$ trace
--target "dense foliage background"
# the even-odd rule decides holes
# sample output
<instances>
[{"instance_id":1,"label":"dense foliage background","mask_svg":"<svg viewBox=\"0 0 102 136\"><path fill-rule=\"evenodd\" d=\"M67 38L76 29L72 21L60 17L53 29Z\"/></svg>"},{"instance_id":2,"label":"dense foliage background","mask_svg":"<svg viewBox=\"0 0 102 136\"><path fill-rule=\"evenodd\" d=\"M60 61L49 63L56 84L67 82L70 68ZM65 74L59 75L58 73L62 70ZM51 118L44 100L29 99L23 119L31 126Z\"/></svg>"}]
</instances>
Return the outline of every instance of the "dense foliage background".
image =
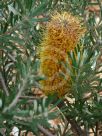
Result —
<instances>
[{"instance_id":1,"label":"dense foliage background","mask_svg":"<svg viewBox=\"0 0 102 136\"><path fill-rule=\"evenodd\" d=\"M102 59L101 55L102 35L102 0L15 0L1 0L0 3L0 135L4 136L8 136L11 132L13 127L16 126L19 130L19 136L25 129L25 136L30 132L37 136L43 135L50 136L101 136L102 110L102 76L101 65ZM67 61L63 64L67 70L70 75L72 83L71 92L73 92L69 95L66 95L59 99L54 96L46 96L41 92L39 82L40 80L44 80L43 76L39 74L39 67L40 63L39 59L39 55L37 51L40 47L40 44L42 37L46 24L50 20L50 16L55 10L60 12L65 11L71 12L73 15L80 16L86 28L86 34L80 41L74 52L68 52L68 59L71 59L72 65ZM82 51L82 46L84 47Z\"/></svg>"}]
</instances>

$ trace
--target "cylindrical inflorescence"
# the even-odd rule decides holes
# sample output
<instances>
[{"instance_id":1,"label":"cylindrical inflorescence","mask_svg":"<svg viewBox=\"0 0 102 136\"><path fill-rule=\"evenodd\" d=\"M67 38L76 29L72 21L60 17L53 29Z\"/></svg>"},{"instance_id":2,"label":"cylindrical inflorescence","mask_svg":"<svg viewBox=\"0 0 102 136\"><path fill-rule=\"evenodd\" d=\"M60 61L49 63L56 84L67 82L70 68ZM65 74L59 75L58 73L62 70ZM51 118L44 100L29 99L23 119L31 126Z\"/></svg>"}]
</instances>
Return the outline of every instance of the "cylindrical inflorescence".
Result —
<instances>
[{"instance_id":1,"label":"cylindrical inflorescence","mask_svg":"<svg viewBox=\"0 0 102 136\"><path fill-rule=\"evenodd\" d=\"M77 44L80 38L84 33L85 31L84 27L81 26L80 20L76 17L73 16L69 13L65 12L61 13L62 14L56 12L52 17L50 21L47 25L46 30L44 33L44 35L41 43L40 58L41 63L40 66L40 72L46 77L44 81L43 79L41 82L41 87L44 92L46 95L50 94L54 94L54 93L58 94L59 97L63 96L65 94L70 92L70 85L71 87L70 77L66 71L66 69L62 66L60 62L65 62L67 55L68 52L73 51ZM64 77L59 73L63 73L65 75Z\"/></svg>"}]
</instances>

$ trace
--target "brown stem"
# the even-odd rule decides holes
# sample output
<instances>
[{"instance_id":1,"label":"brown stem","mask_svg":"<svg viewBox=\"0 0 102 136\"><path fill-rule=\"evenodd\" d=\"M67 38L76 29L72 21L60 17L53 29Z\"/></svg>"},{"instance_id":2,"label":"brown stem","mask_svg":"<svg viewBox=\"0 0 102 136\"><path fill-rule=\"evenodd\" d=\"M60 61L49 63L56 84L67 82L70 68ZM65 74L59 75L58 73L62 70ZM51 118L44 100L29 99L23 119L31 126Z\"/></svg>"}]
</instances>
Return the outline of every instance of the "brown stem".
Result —
<instances>
[{"instance_id":1,"label":"brown stem","mask_svg":"<svg viewBox=\"0 0 102 136\"><path fill-rule=\"evenodd\" d=\"M38 129L46 136L56 136L58 135L54 135L49 132L49 131L44 128L42 127L44 126L38 125Z\"/></svg>"},{"instance_id":2,"label":"brown stem","mask_svg":"<svg viewBox=\"0 0 102 136\"><path fill-rule=\"evenodd\" d=\"M4 79L2 73L0 71L0 80L4 91L7 96L9 96L9 92Z\"/></svg>"},{"instance_id":3,"label":"brown stem","mask_svg":"<svg viewBox=\"0 0 102 136\"><path fill-rule=\"evenodd\" d=\"M71 125L72 129L73 132L76 133L76 136L83 136L83 132L80 127L75 120L70 118L70 117L67 116L67 118Z\"/></svg>"},{"instance_id":4,"label":"brown stem","mask_svg":"<svg viewBox=\"0 0 102 136\"><path fill-rule=\"evenodd\" d=\"M99 125L97 121L96 123L96 127L95 136L98 136L98 125Z\"/></svg>"},{"instance_id":5,"label":"brown stem","mask_svg":"<svg viewBox=\"0 0 102 136\"><path fill-rule=\"evenodd\" d=\"M69 122L67 122L64 129L62 136L65 136L66 132L66 131L68 127Z\"/></svg>"},{"instance_id":6,"label":"brown stem","mask_svg":"<svg viewBox=\"0 0 102 136\"><path fill-rule=\"evenodd\" d=\"M4 108L3 113L7 112L7 110L9 110L14 107L17 103L21 95L24 90L27 83L27 81L28 77L26 77L25 81L24 79L22 85L18 92L16 96L13 100L9 105L9 106Z\"/></svg>"},{"instance_id":7,"label":"brown stem","mask_svg":"<svg viewBox=\"0 0 102 136\"><path fill-rule=\"evenodd\" d=\"M71 125L71 126L73 133L77 134L75 135L78 136L83 136L83 132L81 128L75 120L68 116L65 116L67 120ZM60 108L61 108L65 105L65 101L69 106L69 103L67 99L65 99L65 100L61 102L58 106Z\"/></svg>"}]
</instances>

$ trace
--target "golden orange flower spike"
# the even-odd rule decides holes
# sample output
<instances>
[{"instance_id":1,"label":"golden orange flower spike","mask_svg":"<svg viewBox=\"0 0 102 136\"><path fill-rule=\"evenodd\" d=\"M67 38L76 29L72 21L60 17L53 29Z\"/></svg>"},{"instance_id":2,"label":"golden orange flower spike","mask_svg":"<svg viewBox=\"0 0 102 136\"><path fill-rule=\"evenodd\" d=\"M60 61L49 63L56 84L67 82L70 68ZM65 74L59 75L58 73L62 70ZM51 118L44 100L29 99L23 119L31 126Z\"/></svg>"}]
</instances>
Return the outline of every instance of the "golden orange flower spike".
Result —
<instances>
[{"instance_id":1,"label":"golden orange flower spike","mask_svg":"<svg viewBox=\"0 0 102 136\"><path fill-rule=\"evenodd\" d=\"M61 97L65 94L70 92L70 88L71 84L70 82L70 78L66 72L66 71L63 66L58 62L62 61L65 62L67 56L67 52L69 52L75 48L80 38L85 31L86 30L82 27L81 26L80 20L76 17L72 16L70 13L64 12L60 14L61 13L56 12L52 17L50 22L48 22L47 27L45 32L41 43L40 60L41 61L40 68L41 74L44 74L46 77L46 79L42 81L41 80L41 85L42 89L46 95L50 94L54 94L54 93L58 94L59 97ZM60 71L64 73L66 75L67 75L65 78L61 77L60 72Z\"/></svg>"}]
</instances>

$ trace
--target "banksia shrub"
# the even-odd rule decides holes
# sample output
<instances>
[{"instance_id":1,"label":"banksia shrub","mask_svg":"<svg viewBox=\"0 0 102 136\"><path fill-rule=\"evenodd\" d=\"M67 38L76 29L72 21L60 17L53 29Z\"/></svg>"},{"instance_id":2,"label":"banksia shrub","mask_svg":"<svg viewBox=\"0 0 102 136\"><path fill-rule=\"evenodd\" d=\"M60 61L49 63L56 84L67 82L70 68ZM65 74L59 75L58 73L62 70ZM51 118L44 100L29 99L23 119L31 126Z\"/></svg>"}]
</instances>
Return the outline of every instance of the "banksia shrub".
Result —
<instances>
[{"instance_id":1,"label":"banksia shrub","mask_svg":"<svg viewBox=\"0 0 102 136\"><path fill-rule=\"evenodd\" d=\"M57 96L62 96L65 94L70 92L70 88L71 84L70 78L66 72L66 71L60 62L65 62L66 58L68 52L73 51L83 33L85 32L85 30L81 25L81 24L80 20L76 17L72 16L70 13L64 12L62 13L55 13L52 17L50 22L48 22L41 44L40 56L41 66L40 64L40 69L41 73L47 78L45 80L41 81L41 85L42 89L46 95L50 94L54 94L55 93L59 95ZM63 78L60 73L63 73L68 76L66 76Z\"/></svg>"}]
</instances>

